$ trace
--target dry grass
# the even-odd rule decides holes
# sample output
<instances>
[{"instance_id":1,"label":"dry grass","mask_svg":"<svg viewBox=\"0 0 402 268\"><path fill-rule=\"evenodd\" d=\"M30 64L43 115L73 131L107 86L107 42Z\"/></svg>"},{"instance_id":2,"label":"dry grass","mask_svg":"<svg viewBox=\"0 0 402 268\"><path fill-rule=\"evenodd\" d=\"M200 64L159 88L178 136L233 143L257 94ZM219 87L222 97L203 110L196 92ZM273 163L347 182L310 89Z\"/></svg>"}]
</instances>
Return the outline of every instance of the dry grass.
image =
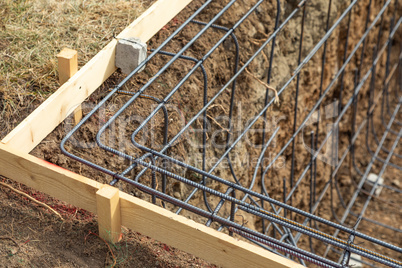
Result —
<instances>
[{"instance_id":1,"label":"dry grass","mask_svg":"<svg viewBox=\"0 0 402 268\"><path fill-rule=\"evenodd\" d=\"M0 138L4 137L23 117L59 87L56 55L64 46L77 50L79 54L79 65L82 66L113 38L113 34L117 34L128 25L148 7L151 1L147 0L106 0L102 1L96 0L74 0L70 1L54 0L0 0Z\"/></svg>"}]
</instances>

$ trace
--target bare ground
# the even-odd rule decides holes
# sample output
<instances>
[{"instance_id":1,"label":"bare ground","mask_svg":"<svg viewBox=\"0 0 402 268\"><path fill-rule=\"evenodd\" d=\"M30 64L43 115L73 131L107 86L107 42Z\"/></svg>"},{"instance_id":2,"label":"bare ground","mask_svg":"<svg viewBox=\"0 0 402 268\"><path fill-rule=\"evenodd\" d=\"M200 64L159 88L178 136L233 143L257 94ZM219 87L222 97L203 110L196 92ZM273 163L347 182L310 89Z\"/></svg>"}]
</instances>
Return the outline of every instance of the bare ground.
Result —
<instances>
[{"instance_id":1,"label":"bare ground","mask_svg":"<svg viewBox=\"0 0 402 268\"><path fill-rule=\"evenodd\" d=\"M26 230L25 224L20 226L20 232L25 236L15 238L14 228L18 229L13 220L14 216L5 215L6 228L5 237L9 236L25 247L29 245L24 239L29 235L37 240L46 241L41 253L50 256L59 255L64 256L59 258L60 266L64 265L69 267L92 261L97 261L94 266L105 266L113 264L113 259L107 246L94 235L88 235L89 231L96 232L96 222L94 216L80 211L76 213L74 209L65 215L68 223L59 223L54 216L46 215L41 208L36 208L36 205L30 205L33 215L25 214L20 217L19 222L30 216L35 219L30 226L44 226L43 230L45 234L35 229L36 234ZM199 265L210 266L204 262L184 253L176 251L162 244L158 244L150 239L131 232L127 231L125 245L112 245L111 249L115 255L117 260L125 260L120 264L131 266L139 263L139 266L189 266L193 263ZM276 86L281 84L286 78L286 74L295 67L297 54L290 44L287 48L287 40L296 40L300 32L295 21L278 41L281 49L276 58L272 84ZM61 127L48 137L46 142L37 147L33 153L38 156L58 165L74 170L81 170L81 165L67 159L63 155L53 153L58 150L58 142L64 134ZM316 56L302 76L302 91L299 97L309 108L317 100L320 70L316 67L320 60L320 56ZM246 89L236 96L246 105L250 107L245 117L252 115L261 107L262 96L265 92L265 88L257 85L256 81L249 77L243 76L240 83ZM281 132L278 136L278 149L286 142L291 131L294 96L294 87L281 96L281 105L271 110L274 115L287 114L287 120L281 123ZM256 22L248 24L240 29L243 45L248 48L254 48L256 42L265 38L263 32L272 33L273 18L266 18L267 29ZM341 28L329 42L327 73L325 84L329 81L334 71L339 67L342 50L337 38L342 39L345 28ZM323 28L313 28L324 23L324 17L321 12L311 13L307 20L305 54L323 33ZM211 86L216 87L230 76L230 72L224 72L226 57L234 56L221 50L222 53L214 56L213 60L208 62L211 71L207 76L215 76L216 82ZM287 161L287 169L275 170L270 174L274 178L269 186L272 190L272 196L281 199L281 190L283 186L281 178L289 175L289 161ZM185 110L190 114L201 106L190 96L197 96L197 87L187 87L187 93L174 100L184 106L189 107L193 110ZM353 28L350 39L349 49L358 41L363 30L363 24L366 14L358 11L354 16ZM353 189L355 181L359 176L345 172L339 177L346 195ZM303 190L308 190L309 184L302 184L295 194L294 203L304 209L308 207L307 197ZM211 37L202 39L192 50L193 55L204 53L207 48L206 44L216 42L217 34ZM296 171L299 172L309 159L301 143L298 141L296 149L300 156L296 164ZM377 205L372 208L373 214L388 223L392 223L395 219L386 212L382 213L382 207ZM149 73L142 73L131 85L143 84L152 74L157 69L157 65L149 64ZM262 55L250 68L258 75L264 77L264 60ZM331 218L331 203L326 195L327 202L323 202L322 206L319 211L320 216ZM185 144L179 143L173 150L176 155L186 155L191 149ZM152 40L154 46L162 41L172 30L168 27ZM131 246L129 253L140 251L137 257L124 259L122 248L127 248L127 244ZM329 175L329 167L319 163L318 177L323 178ZM188 70L192 64L182 64L168 75L175 78L183 69ZM102 182L106 181L104 176L95 172L83 168L83 174L92 177L97 177ZM10 198L13 194L9 193L3 201L15 202L16 207L23 206L23 200L18 201L18 197ZM139 102L139 113L146 115L149 103L146 100ZM102 89L106 89L121 79L121 74L115 74ZM345 77L345 88L351 89L353 85L353 72ZM3 241L8 247L6 253L16 249L12 240L7 238ZM236 16L226 16L219 22L224 25L232 23ZM375 236L377 231L368 226L363 225L362 230ZM85 129L83 134L87 134L86 138L90 139L96 129ZM217 106L211 114L216 117L225 111ZM325 1L312 1L326 11ZM259 224L250 219L246 225L253 228ZM173 124L170 136L174 135L180 127ZM349 71L358 66L358 58L349 66ZM347 138L349 128L340 129L341 134ZM195 32L187 31L183 35L189 39ZM360 1L359 6L363 10L368 1ZM193 81L196 86L200 84L200 77L195 77ZM244 146L237 150L241 153L251 149ZM243 171L242 175L247 180L250 175L248 171ZM351 90L346 90L344 99L349 99ZM27 263L33 262L29 258L35 258L28 251ZM181 22L189 13L185 13L177 18ZM219 105L227 105L227 100L219 99ZM396 173L387 175L392 180L398 177ZM161 96L169 90L168 86L165 90L157 91ZM115 99L116 103L125 101L123 96ZM398 242L398 236L390 237L394 244ZM178 40L174 45L181 46L185 40ZM362 108L358 117L362 118L366 110ZM324 180L318 182L318 187L324 187ZM248 56L249 50L245 49L242 57ZM351 115L347 114L344 122L350 121ZM122 186L127 192L133 191L129 187ZM373 44L369 44L367 51L372 51ZM268 11L273 9L273 5L267 4ZM302 111L299 121L305 115L306 111ZM89 260L93 253L97 260ZM180 115L175 115L174 120L180 120ZM149 247L141 252L138 247ZM158 126L156 133L161 132L162 127ZM70 257L71 251L79 256ZM219 170L223 177L227 171ZM315 23L317 18L321 18L320 24ZM290 158L290 152L286 151L285 156ZM247 5L236 8L238 12ZM248 99L257 100L256 103L249 102ZM55 248L59 248L60 252L51 251ZM61 205L58 201L54 201L56 206ZM172 252L174 252L173 258L168 258ZM201 15L207 20L208 14ZM341 7L342 3L338 2L337 7ZM103 94L94 97L94 101ZM21 253L17 253L11 257L16 257ZM50 266L59 265L51 262ZM87 254L86 249L93 250ZM18 260L13 264L20 265ZM140 262L141 258L145 258L144 262ZM368 92L366 87L362 92ZM69 247L67 253L65 244ZM363 93L362 100L366 97ZM178 191L171 188L172 192ZM264 51L268 55L270 51ZM326 133L320 133L321 137ZM338 210L342 212L339 205ZM144 245L138 241L143 241Z\"/></svg>"}]
</instances>

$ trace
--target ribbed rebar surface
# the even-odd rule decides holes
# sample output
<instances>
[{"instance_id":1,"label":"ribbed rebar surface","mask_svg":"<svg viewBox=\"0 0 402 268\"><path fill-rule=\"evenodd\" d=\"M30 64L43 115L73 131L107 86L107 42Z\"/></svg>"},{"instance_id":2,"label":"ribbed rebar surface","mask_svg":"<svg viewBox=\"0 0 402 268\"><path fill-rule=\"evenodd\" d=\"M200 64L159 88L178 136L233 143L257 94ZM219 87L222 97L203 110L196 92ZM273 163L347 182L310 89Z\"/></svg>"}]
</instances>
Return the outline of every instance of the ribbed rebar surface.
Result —
<instances>
[{"instance_id":1,"label":"ribbed rebar surface","mask_svg":"<svg viewBox=\"0 0 402 268\"><path fill-rule=\"evenodd\" d=\"M123 189L134 186L131 192L165 208L190 217L211 227L252 242L266 249L308 266L312 264L324 267L347 267L355 262L368 266L402 267L401 228L401 136L402 75L401 60L401 16L398 0L378 1L274 1L225 1L219 5L210 1L195 1L185 18L169 28L172 32L158 45L151 44L147 59L105 95L63 139L60 149L68 156L108 175L110 184ZM100 124L93 142L89 145L80 140L85 127L95 120ZM256 27L256 33L246 38L244 28ZM148 79L135 79L146 72ZM253 23L259 20L263 26L259 28ZM104 158L99 159L99 151L104 151ZM98 156L91 157L95 149Z\"/></svg>"}]
</instances>

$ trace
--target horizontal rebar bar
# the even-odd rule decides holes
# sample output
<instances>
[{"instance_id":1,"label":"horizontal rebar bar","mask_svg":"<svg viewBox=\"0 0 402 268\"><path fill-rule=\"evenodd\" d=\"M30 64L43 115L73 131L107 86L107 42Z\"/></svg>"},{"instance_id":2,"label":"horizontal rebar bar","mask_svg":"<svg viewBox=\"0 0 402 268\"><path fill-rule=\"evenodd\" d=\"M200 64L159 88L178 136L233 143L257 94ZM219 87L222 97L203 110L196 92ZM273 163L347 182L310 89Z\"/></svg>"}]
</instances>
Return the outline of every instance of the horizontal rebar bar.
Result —
<instances>
[{"instance_id":1,"label":"horizontal rebar bar","mask_svg":"<svg viewBox=\"0 0 402 268\"><path fill-rule=\"evenodd\" d=\"M361 221L387 228L397 233L402 230L371 219L364 215L370 202L376 202L374 193L378 186L401 195L401 190L376 180L370 190L364 191L363 187L375 163L382 163L377 177L385 177L387 167L402 170L400 163L391 160L400 157L398 147L402 132L398 114L401 105L402 69L402 44L397 62L391 56L402 20L397 14L398 0L383 0L376 14L371 0L367 6L364 29L361 35L351 41L350 28L360 0L351 0L338 14L336 18L332 18L334 1L329 1L323 33L307 52L304 42L309 10L317 8L307 0L299 1L284 19L280 0L276 1L275 25L255 49L246 51L239 31L251 18L268 15L263 7L264 0L255 0L229 25L219 25L220 20L240 4L238 0L230 0L219 9L210 8L211 0L203 3L155 49L151 49L148 57L105 96L61 141L61 151L71 158L111 176L110 184L127 183L146 193L155 205L158 198L165 209L171 203L178 214L188 211L203 217L208 227L218 222L218 230L241 236L266 249L296 260L305 266L305 261L324 267L346 267L352 253L391 267L402 267L402 262L378 248L387 249L396 254L402 254L401 247L358 230ZM67 150L67 145L78 131L119 93L128 96L121 106L101 126L95 137L96 147L122 159L123 171L118 173L115 167L97 164L90 155L78 156ZM240 131L234 131L235 110L241 100L242 82L239 78L246 72L258 80L248 69L260 54L264 56L266 67L266 82L257 81L264 85L265 95L263 105L257 106L255 114ZM104 139L115 123L123 118L124 113L145 98L157 104L131 132L130 146L134 146L139 154L133 155L124 149L107 145ZM294 20L300 27L300 33L293 46L299 60L275 92L278 96L270 98L272 71L279 53L277 41ZM203 90L200 94L202 100L189 119L180 111L184 124L174 134L168 130L177 123L171 122L169 106L175 95L187 94L186 85L199 69L202 76ZM217 161L207 168L207 146L208 120L211 116L211 108L219 104L220 98L227 98L228 122L223 127L215 120L223 130L224 149L213 151ZM263 122L263 129L255 163L249 168L246 181L234 165L233 156L261 118ZM288 116L292 118L293 131L286 134L279 149L271 150L275 141L286 129L278 126L269 130L267 117L276 101L288 94L294 94L295 102ZM202 160L200 165L191 165L171 154L170 150L190 132L200 118L202 122L202 147L198 152ZM320 71L317 97L303 115L298 98L303 88L303 72L319 56ZM348 26L341 65L326 82L329 48L328 43L343 23ZM269 175L277 161L290 150L291 167L289 173L279 179L283 184L282 201L273 197L266 180L274 180ZM151 145L137 141L139 133L143 133L161 110L163 114L162 146L156 149ZM177 61L191 62L191 67L173 80L176 84L167 90L163 90L155 97L151 86L163 78ZM218 53L228 53L228 72L230 76L212 87L214 78L208 72L208 62ZM315 132L310 132L310 155L300 168L296 162L304 155L296 150L298 136L302 135L304 145L304 129L316 114ZM122 89L141 69L154 62L159 68L139 89L131 91ZM321 105L337 94L340 98L331 105L337 111L332 120L332 127L322 135ZM346 168L357 174L359 182L354 182L354 192L349 196L343 193L338 181L341 171ZM328 166L329 176L319 178L318 163L327 143L333 145L332 160L335 164ZM203 53L189 53L201 38L212 34L220 34ZM339 153L337 135L342 120L350 120L346 127L350 134L347 143ZM365 168L359 161L357 143L364 134L369 161ZM308 185L308 209L297 204L295 197L303 185ZM190 26L195 35L180 46L170 45ZM170 193L173 183L185 184L189 190L179 198ZM330 194L331 220L321 215L319 208ZM255 230L244 226L244 214L261 223ZM347 74L355 59L357 60L353 85L347 84ZM366 196L359 214L352 210L360 193ZM381 108L379 122L382 132L379 136L374 118L377 107ZM170 167L194 173L200 181L193 180ZM377 245L373 251L367 243L363 246L354 243L355 237ZM343 216L338 217L334 204L337 193ZM349 216L357 218L357 222L352 229L345 225ZM223 168L227 162L228 177L214 175ZM391 148L386 148L388 133L395 136ZM372 51L369 43L372 33L378 30ZM193 205L199 191L203 200L202 205ZM157 59L158 55L168 56L162 66ZM385 71L377 67L386 55ZM368 105L364 105L365 88L368 84ZM266 163L266 155L272 151L278 152ZM383 78L380 90L375 81L376 76ZM234 44L234 50L225 43L230 38ZM377 147L375 151L371 150L371 139ZM307 247L301 243L303 237L307 237ZM263 52L271 45L269 57ZM243 217L243 224L239 224L237 217ZM338 237L341 233L347 236L347 240ZM202 21L197 18L201 16L210 18ZM326 247L324 255L318 249ZM389 95L394 92L395 96L391 101ZM358 114L364 114L363 118L358 120ZM157 182L162 181L161 192ZM329 255L332 251L339 259ZM287 2L286 10L293 5ZM239 66L241 58L245 63ZM393 17L387 19L389 12Z\"/></svg>"}]
</instances>

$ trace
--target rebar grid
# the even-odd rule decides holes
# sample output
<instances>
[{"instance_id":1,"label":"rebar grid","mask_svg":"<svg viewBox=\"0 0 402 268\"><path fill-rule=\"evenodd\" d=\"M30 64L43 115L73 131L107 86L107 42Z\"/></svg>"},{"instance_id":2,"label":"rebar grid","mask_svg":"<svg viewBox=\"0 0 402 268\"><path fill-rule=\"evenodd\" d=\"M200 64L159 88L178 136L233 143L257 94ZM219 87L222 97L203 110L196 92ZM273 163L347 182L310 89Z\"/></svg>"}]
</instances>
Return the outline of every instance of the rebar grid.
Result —
<instances>
[{"instance_id":1,"label":"rebar grid","mask_svg":"<svg viewBox=\"0 0 402 268\"><path fill-rule=\"evenodd\" d=\"M209 226L249 240L268 250L307 265L305 261L324 267L347 267L351 258L373 267L383 264L392 267L401 267L402 248L359 227L366 223L375 228L389 229L398 236L402 231L399 226L395 227L367 216L366 210L374 202L392 203L384 197L375 194L380 187L390 196L400 197L401 190L387 181L381 182L382 177L399 180L401 167L399 140L402 134L400 115L402 78L401 57L402 46L394 49L402 21L398 12L398 0L381 1L381 8L375 12L373 0L365 6L366 18L363 33L351 47L349 42L352 18L360 1L356 0L349 1L334 19L330 8L335 4L329 1L323 36L304 53L304 39L306 17L314 7L309 0L300 1L284 16L280 0L275 3L276 11L275 24L272 30L251 55L244 56L242 44L238 40L240 26L248 21L250 17L265 14L261 7L265 0L254 1L233 25L218 26L221 17L235 7L236 0L228 1L218 12L210 6L214 1L206 1L159 46L150 50L149 56L102 99L66 136L61 143L62 153L112 177L110 184L118 186L124 182L149 195L151 202L187 216L191 215ZM76 134L114 98L122 95L127 96L125 101L101 126L96 135L96 146L105 151L105 163L110 155L116 155L121 159L119 168L95 161L90 152L84 157L70 152L78 146ZM296 44L298 61L285 81L272 88L272 74L278 49L278 38L293 21L297 23L300 33ZM265 97L256 114L237 132L233 120L239 110L238 91L243 90L239 84L248 73L264 85ZM200 88L200 110L184 113L180 106L175 111L185 123L175 134L170 132L173 99L178 95L188 94L188 80L198 75L203 84ZM106 138L112 136L116 122L124 119L125 113L144 100L156 103L144 119L138 122L130 134L124 133L118 138L132 140L128 146L112 146ZM235 153L262 118L263 122L256 161L246 169L252 174L249 179L235 167ZM274 147L284 124L270 128L266 119L274 109L282 110L276 103L289 92L294 96L291 113L286 124L291 125L291 133L285 133L286 139L277 151ZM218 89L211 86L211 78L208 71L209 59L222 47L231 53L229 70L232 74ZM346 37L342 40L343 54L338 66L326 84L328 43L340 27L347 29ZM312 62L320 71L320 82L313 105L300 104L299 97L303 89L303 71L311 67ZM201 156L200 163L187 163L179 159L171 150L191 135L202 144L196 151L187 151ZM174 65L180 62L192 62L191 69L184 72L176 84L164 92L157 92L154 87ZM162 62L166 61L139 89L125 90L125 86L137 76L142 67L153 62ZM155 118L162 118L163 128L158 146L140 140ZM287 174L275 182L283 187L282 199L271 197L278 194L270 186L276 178L274 168L283 157L290 157ZM200 56L190 53L201 37L213 32L219 35L219 40ZM265 83L248 70L262 53L267 58ZM212 118L211 110L224 97L228 109L225 125ZM222 148L213 150L207 146L207 140L211 140L211 121L221 129ZM178 40L188 28L200 30L175 51L165 51L174 40ZM351 193L342 188L341 173L347 170L354 189ZM303 186L308 188L308 205L304 206L296 199ZM300 159L297 142L302 140L309 156L306 161ZM172 185L182 185L188 190L182 196L173 194ZM323 109L332 121L329 127L324 130ZM352 72L354 79L353 87L347 87L345 79ZM377 180L369 185L367 181L370 173L377 173ZM204 22L197 19L206 13L213 14L212 18ZM368 50L370 38L376 42L372 52ZM276 155L267 162L266 157L272 150ZM338 147L345 137L348 144L343 148ZM248 225L245 219L251 219L259 224ZM322 170L330 170L326 176L319 176ZM222 170L228 170L229 176L219 175ZM208 165L212 153L217 159ZM200 136L196 136L197 126L201 126ZM400 205L393 203L400 216ZM194 200L203 199L202 206ZM338 137L338 132L350 134ZM300 112L301 108L306 108L306 112Z\"/></svg>"}]
</instances>

